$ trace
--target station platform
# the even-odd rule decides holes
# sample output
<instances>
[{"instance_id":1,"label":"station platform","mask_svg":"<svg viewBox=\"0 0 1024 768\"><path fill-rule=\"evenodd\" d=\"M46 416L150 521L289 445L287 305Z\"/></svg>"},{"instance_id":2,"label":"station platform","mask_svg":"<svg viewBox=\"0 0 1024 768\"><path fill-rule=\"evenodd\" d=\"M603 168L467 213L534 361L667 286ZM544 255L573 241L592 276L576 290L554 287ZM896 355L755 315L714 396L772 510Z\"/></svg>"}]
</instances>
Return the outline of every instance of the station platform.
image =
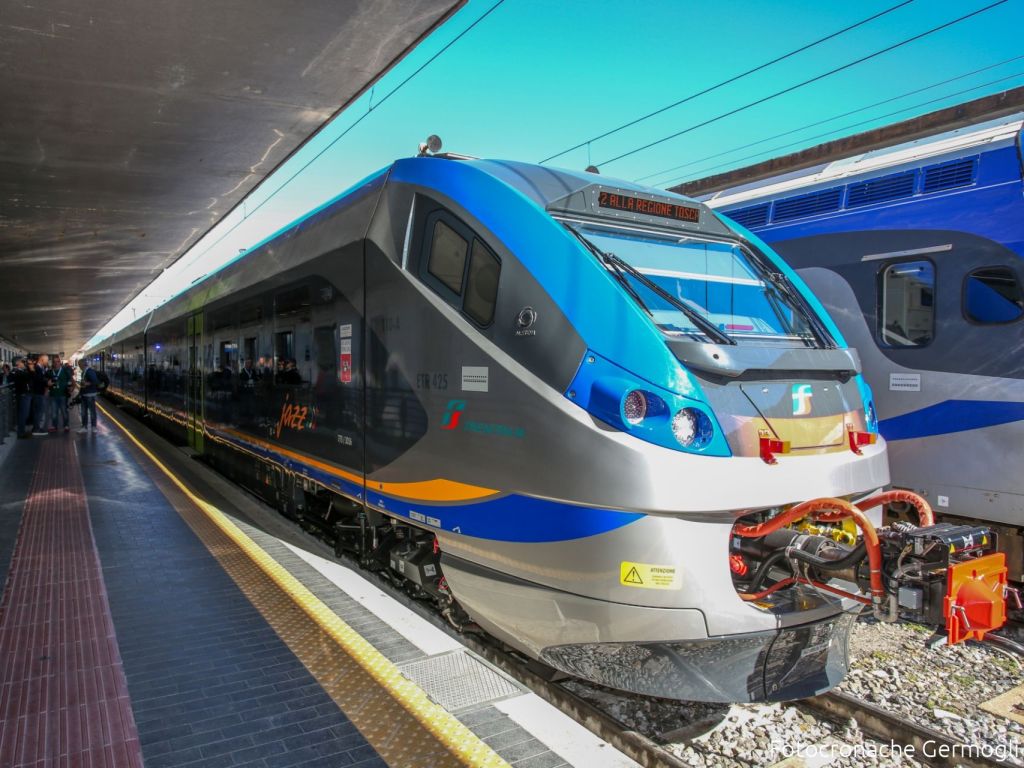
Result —
<instances>
[{"instance_id":1,"label":"station platform","mask_svg":"<svg viewBox=\"0 0 1024 768\"><path fill-rule=\"evenodd\" d=\"M411 766L633 767L636 763L465 647L457 637L333 557L330 549L140 424L107 405L96 434L57 434L17 442L0 464L4 492L0 507L0 724L0 766L165 767Z\"/></svg>"}]
</instances>

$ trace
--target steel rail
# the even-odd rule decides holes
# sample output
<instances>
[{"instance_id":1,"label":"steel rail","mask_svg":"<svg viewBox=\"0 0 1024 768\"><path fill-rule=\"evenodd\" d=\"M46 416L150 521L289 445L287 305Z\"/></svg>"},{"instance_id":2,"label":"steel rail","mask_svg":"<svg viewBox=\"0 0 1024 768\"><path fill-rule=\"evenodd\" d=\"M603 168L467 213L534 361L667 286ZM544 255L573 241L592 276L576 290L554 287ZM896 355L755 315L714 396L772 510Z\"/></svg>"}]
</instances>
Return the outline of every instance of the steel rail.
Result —
<instances>
[{"instance_id":1,"label":"steel rail","mask_svg":"<svg viewBox=\"0 0 1024 768\"><path fill-rule=\"evenodd\" d=\"M1016 763L981 754L984 745L974 745L958 742L945 733L910 720L904 715L890 712L874 704L838 691L831 691L813 698L802 700L801 704L834 720L855 720L862 731L878 740L915 747L914 757L932 765L954 768L961 766L968 768L1018 768Z\"/></svg>"}]
</instances>

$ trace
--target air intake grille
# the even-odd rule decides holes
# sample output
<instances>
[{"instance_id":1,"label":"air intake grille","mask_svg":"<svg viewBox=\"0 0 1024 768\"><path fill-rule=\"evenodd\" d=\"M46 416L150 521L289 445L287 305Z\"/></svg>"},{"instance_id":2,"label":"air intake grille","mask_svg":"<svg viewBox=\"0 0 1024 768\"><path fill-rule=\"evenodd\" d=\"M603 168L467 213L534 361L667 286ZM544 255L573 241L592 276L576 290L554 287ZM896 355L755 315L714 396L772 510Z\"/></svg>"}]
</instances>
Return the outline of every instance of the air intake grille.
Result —
<instances>
[{"instance_id":1,"label":"air intake grille","mask_svg":"<svg viewBox=\"0 0 1024 768\"><path fill-rule=\"evenodd\" d=\"M977 157L960 159L931 166L924 169L923 193L928 193L958 187L967 186L973 183L977 166Z\"/></svg>"},{"instance_id":2,"label":"air intake grille","mask_svg":"<svg viewBox=\"0 0 1024 768\"><path fill-rule=\"evenodd\" d=\"M778 222L835 211L839 209L842 191L842 187L838 187L776 201L773 221Z\"/></svg>"},{"instance_id":3,"label":"air intake grille","mask_svg":"<svg viewBox=\"0 0 1024 768\"><path fill-rule=\"evenodd\" d=\"M848 186L847 207L857 207L912 196L914 191L915 171L910 171L851 184Z\"/></svg>"},{"instance_id":4,"label":"air intake grille","mask_svg":"<svg viewBox=\"0 0 1024 768\"><path fill-rule=\"evenodd\" d=\"M754 228L766 225L768 222L769 203L765 203L757 205L726 212L724 213L742 226L749 228Z\"/></svg>"}]
</instances>

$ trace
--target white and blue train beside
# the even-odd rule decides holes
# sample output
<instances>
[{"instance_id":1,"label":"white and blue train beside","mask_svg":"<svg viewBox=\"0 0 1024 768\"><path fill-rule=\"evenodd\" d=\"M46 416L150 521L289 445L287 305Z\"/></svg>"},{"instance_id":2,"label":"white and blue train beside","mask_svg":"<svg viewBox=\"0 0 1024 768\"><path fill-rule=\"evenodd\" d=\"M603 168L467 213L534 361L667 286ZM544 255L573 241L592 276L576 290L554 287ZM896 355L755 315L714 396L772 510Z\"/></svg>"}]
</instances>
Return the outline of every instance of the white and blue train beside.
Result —
<instances>
[{"instance_id":1,"label":"white and blue train beside","mask_svg":"<svg viewBox=\"0 0 1024 768\"><path fill-rule=\"evenodd\" d=\"M1024 194L1022 140L1024 89L1007 93L870 133L681 186L770 244L801 276L826 307L850 345L858 350L875 398L881 433L887 441L893 484L926 496L941 521L984 521L997 531L1013 580L1024 579L1024 341ZM992 118L983 109L991 104L1004 113L1016 104L1017 112ZM918 133L914 140L892 140L902 132ZM866 151L850 152L858 144L874 147ZM977 116L964 126L964 113Z\"/></svg>"}]
</instances>

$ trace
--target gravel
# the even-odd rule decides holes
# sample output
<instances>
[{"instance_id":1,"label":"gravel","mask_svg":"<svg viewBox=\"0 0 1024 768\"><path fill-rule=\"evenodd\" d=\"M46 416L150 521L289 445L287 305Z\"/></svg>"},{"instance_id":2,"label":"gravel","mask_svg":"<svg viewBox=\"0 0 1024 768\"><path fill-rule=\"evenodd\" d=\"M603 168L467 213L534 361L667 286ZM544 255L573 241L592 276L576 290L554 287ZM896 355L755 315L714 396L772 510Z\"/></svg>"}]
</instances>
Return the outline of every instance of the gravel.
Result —
<instances>
[{"instance_id":1,"label":"gravel","mask_svg":"<svg viewBox=\"0 0 1024 768\"><path fill-rule=\"evenodd\" d=\"M1024 725L979 709L980 704L1024 683L1024 664L1021 659L989 644L970 642L950 647L944 643L929 646L930 630L915 624L884 624L863 618L854 628L852 640L853 668L838 689L944 733L958 743L1001 746L1013 754L1024 756Z\"/></svg>"},{"instance_id":2,"label":"gravel","mask_svg":"<svg viewBox=\"0 0 1024 768\"><path fill-rule=\"evenodd\" d=\"M956 743L1006 749L1011 761L1024 759L1024 725L979 709L981 703L1024 683L1024 661L991 645L976 643L930 646L931 630L910 623L884 624L862 616L852 631L850 673L838 689L946 734ZM795 754L804 760L786 765L828 766L913 766L925 764L863 734L854 721L837 724L797 704L722 705L649 699L629 695L574 681L563 685L632 728L659 743L690 766L729 767L771 766ZM1007 636L1020 640L1023 633L1016 628L1007 631Z\"/></svg>"}]
</instances>

